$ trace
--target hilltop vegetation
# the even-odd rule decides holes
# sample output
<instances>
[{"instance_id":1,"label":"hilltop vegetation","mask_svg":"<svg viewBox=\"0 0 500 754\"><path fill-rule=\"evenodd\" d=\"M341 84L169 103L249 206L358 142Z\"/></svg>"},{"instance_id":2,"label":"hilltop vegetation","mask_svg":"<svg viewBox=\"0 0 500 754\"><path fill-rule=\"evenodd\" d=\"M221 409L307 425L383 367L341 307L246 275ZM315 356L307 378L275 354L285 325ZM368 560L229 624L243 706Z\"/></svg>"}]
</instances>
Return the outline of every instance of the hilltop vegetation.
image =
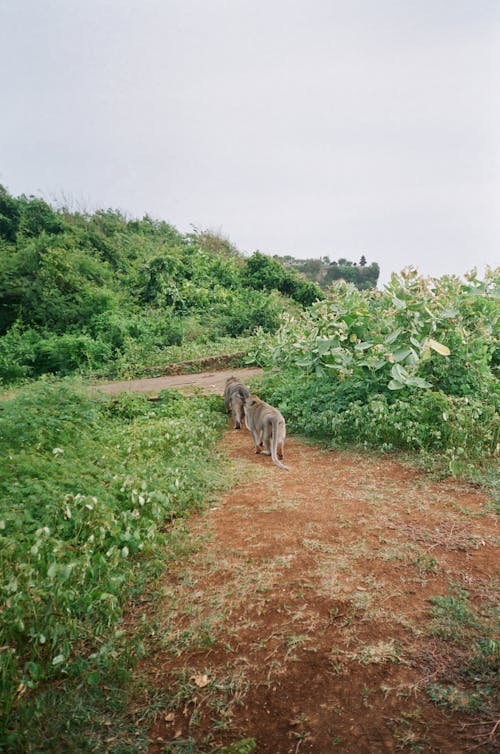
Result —
<instances>
[{"instance_id":1,"label":"hilltop vegetation","mask_svg":"<svg viewBox=\"0 0 500 754\"><path fill-rule=\"evenodd\" d=\"M257 251L246 260L229 241L207 231L182 234L167 223L149 218L131 221L115 210L101 210L91 214L56 210L40 198L22 196L15 198L0 186L0 381L7 382L48 372L66 374L79 370L86 373L98 371L122 375L131 364L135 370L160 361L169 347L246 336L259 327L266 332L277 331L281 312L301 309L324 295L318 286Z\"/></svg>"},{"instance_id":2,"label":"hilltop vegetation","mask_svg":"<svg viewBox=\"0 0 500 754\"><path fill-rule=\"evenodd\" d=\"M379 263L373 262L368 265L366 258L363 254L358 262L354 262L342 257L337 260L332 260L327 256L302 260L289 256L281 257L282 261L289 267L294 269L309 280L318 284L324 290L333 283L339 280L350 283L360 290L367 290L376 288L380 272ZM281 259L275 255L274 259Z\"/></svg>"}]
</instances>

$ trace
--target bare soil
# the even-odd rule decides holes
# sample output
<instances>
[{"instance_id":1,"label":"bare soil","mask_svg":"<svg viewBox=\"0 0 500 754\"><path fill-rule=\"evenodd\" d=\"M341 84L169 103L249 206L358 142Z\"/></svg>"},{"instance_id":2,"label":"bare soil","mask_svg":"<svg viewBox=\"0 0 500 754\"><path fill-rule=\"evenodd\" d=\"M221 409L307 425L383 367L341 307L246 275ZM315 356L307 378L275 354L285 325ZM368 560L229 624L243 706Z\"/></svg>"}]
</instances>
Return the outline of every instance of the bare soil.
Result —
<instances>
[{"instance_id":1,"label":"bare soil","mask_svg":"<svg viewBox=\"0 0 500 754\"><path fill-rule=\"evenodd\" d=\"M123 392L133 392L146 393L154 397L162 390L170 388L188 393L192 393L199 389L208 394L223 394L226 379L232 375L238 376L243 382L261 374L263 369L255 368L233 369L187 374L181 369L182 364L171 366L171 371L176 371L175 366L182 372L174 375L171 374L159 377L145 378L115 382L100 382L96 387L109 394L117 394Z\"/></svg>"},{"instance_id":2,"label":"bare soil","mask_svg":"<svg viewBox=\"0 0 500 754\"><path fill-rule=\"evenodd\" d=\"M468 751L489 752L497 750L496 718L441 708L432 702L425 690L430 683L460 686L459 668L468 648L460 640L461 624L457 624L457 641L437 636L430 598L461 589L467 592L470 606L486 613L494 607L497 592L494 576L498 561L496 522L482 491L454 480L437 481L391 457L352 452L334 452L288 437L284 456L290 472L277 469L269 458L254 454L249 432L227 429L220 448L233 462L241 481L214 506L189 520L185 550L170 566L160 585L161 595L150 618L155 623L154 650L141 664L152 688L169 691L170 703L158 711L150 732L150 752L210 752L245 738L254 738L257 754L383 754L400 751L451 754ZM206 380L221 393L227 373L188 376L203 388Z\"/></svg>"}]
</instances>

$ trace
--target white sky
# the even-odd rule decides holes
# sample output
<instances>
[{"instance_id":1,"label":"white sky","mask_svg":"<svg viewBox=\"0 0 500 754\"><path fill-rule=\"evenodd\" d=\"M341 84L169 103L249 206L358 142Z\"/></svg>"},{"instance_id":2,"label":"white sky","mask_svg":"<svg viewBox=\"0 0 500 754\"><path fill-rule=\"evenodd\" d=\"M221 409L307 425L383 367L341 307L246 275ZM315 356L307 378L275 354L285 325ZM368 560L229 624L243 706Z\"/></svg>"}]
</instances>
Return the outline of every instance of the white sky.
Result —
<instances>
[{"instance_id":1,"label":"white sky","mask_svg":"<svg viewBox=\"0 0 500 754\"><path fill-rule=\"evenodd\" d=\"M222 232L243 252L288 253L300 258L325 255L380 262L382 280L411 263L424 274L463 273L475 265L500 264L500 4L499 0L129 0L0 0L0 181L14 194L31 193L87 210L113 206L134 217L148 213L188 232L192 225Z\"/></svg>"}]
</instances>

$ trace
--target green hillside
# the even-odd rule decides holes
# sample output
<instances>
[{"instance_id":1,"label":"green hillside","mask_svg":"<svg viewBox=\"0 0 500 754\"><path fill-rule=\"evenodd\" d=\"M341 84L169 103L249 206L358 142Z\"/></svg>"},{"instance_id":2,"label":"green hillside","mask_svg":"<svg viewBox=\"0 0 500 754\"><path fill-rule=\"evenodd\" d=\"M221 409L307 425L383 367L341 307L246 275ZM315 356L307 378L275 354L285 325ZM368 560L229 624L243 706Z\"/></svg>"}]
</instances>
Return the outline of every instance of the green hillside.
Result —
<instances>
[{"instance_id":1,"label":"green hillside","mask_svg":"<svg viewBox=\"0 0 500 754\"><path fill-rule=\"evenodd\" d=\"M319 287L259 251L245 259L229 241L209 232L181 233L170 224L147 217L131 220L114 210L99 210L92 214L55 209L39 197L13 197L0 186L0 380L4 383L49 372L63 374L75 372L121 375L168 360L168 348L209 342L231 348L231 340L252 334L258 327L267 332L276 332L282 311L294 311L324 296Z\"/></svg>"}]
</instances>

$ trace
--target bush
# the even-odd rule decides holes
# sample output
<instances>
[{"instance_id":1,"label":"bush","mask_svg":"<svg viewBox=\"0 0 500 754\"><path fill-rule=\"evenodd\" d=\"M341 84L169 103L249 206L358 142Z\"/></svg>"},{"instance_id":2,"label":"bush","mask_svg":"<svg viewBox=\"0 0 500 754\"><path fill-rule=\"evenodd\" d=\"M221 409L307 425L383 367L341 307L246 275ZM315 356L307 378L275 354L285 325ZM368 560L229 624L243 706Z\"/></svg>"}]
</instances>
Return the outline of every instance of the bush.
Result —
<instances>
[{"instance_id":1,"label":"bush","mask_svg":"<svg viewBox=\"0 0 500 754\"><path fill-rule=\"evenodd\" d=\"M23 331L19 324L15 324L5 335L0 336L0 384L8 384L15 381L33 375L33 364L35 357L35 350L40 339L40 335L33 330L29 330Z\"/></svg>"},{"instance_id":2,"label":"bush","mask_svg":"<svg viewBox=\"0 0 500 754\"><path fill-rule=\"evenodd\" d=\"M278 406L286 417L288 426L293 431L327 439L337 444L353 443L386 450L407 449L449 454L450 472L459 467L457 462L492 457L500 440L498 416L500 402L493 395L489 401L478 398L448 396L442 392L428 391L393 393L371 393L367 382L351 380L333 384L325 378L284 372L266 377L262 394L264 399Z\"/></svg>"},{"instance_id":3,"label":"bush","mask_svg":"<svg viewBox=\"0 0 500 754\"><path fill-rule=\"evenodd\" d=\"M276 290L293 299L303 306L309 306L315 301L324 299L325 295L319 286L315 283L304 279L294 270L285 268L280 262L256 251L247 261L242 276L244 284L258 290Z\"/></svg>"},{"instance_id":4,"label":"bush","mask_svg":"<svg viewBox=\"0 0 500 754\"><path fill-rule=\"evenodd\" d=\"M267 332L275 332L280 324L280 316L283 310L283 301L279 295L274 292L270 294L250 290L244 292L240 297L232 302L225 308L225 312L220 317L221 326L224 334L234 337L251 333L259 328Z\"/></svg>"},{"instance_id":5,"label":"bush","mask_svg":"<svg viewBox=\"0 0 500 754\"><path fill-rule=\"evenodd\" d=\"M497 299L498 274L490 271L482 282L472 273L465 282L448 277L437 280L423 280L413 270L393 277L385 292L363 292L343 282L334 286L332 300L319 302L298 316L286 317L274 343L267 346L267 354L258 354L259 362L282 368L279 378L269 377L264 388L270 402L277 402L293 429L331 439L336 442L357 442L385 448L406 448L446 454L453 474L467 460L491 458L497 450L500 396L495 373L497 358L497 339L499 315Z\"/></svg>"},{"instance_id":6,"label":"bush","mask_svg":"<svg viewBox=\"0 0 500 754\"><path fill-rule=\"evenodd\" d=\"M61 375L67 375L79 369L90 371L94 370L110 359L111 355L111 349L108 344L84 334L69 334L48 336L38 341L35 348L33 363L34 374L57 373Z\"/></svg>"}]
</instances>

